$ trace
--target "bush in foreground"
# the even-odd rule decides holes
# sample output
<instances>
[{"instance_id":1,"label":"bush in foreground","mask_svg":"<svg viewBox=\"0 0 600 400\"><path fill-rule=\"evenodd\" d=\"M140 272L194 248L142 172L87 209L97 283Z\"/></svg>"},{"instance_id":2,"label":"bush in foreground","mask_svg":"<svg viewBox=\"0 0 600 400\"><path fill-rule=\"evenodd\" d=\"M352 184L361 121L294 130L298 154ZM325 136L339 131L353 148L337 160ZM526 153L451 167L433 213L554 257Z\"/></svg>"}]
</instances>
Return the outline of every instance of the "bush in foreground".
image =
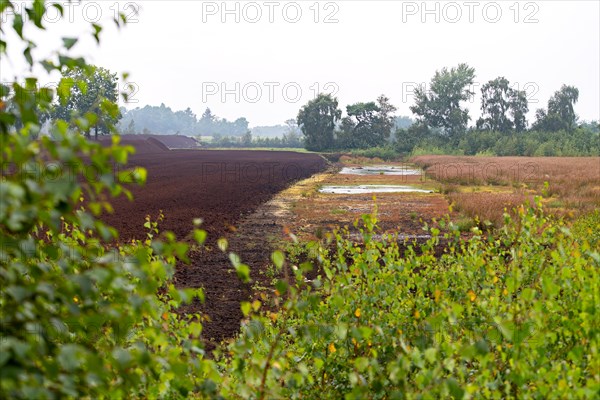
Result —
<instances>
[{"instance_id":1,"label":"bush in foreground","mask_svg":"<svg viewBox=\"0 0 600 400\"><path fill-rule=\"evenodd\" d=\"M375 239L377 215L363 216L362 245L353 244L345 230L334 232L325 243L311 243L303 249L318 265L320 276L308 282L302 273L311 267L309 263L286 265L281 255L274 257L275 265L288 270L292 279L278 281L271 311L253 315L247 322L239 339L229 347L229 356L223 359L223 394L227 397L256 398L476 398L594 398L600 389L598 348L599 334L597 306L600 256L587 242L578 240L562 224L547 217L539 205L532 208L518 208L515 221L506 216L506 224L496 236L485 236L475 228L471 240L461 240L457 226L450 222L440 222L450 232L442 235L437 228L428 228L432 238L418 250L410 246L402 257L395 237ZM442 237L450 242L440 258L433 254ZM247 315L260 306L255 303L242 306Z\"/></svg>"}]
</instances>

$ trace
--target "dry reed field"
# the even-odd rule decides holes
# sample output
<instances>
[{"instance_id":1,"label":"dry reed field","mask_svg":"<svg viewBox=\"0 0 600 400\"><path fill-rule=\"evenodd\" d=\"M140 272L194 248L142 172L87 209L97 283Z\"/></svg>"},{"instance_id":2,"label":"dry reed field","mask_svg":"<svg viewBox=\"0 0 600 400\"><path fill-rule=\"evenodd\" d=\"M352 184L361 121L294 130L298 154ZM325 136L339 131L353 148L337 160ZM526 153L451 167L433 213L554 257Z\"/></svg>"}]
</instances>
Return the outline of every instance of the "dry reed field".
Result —
<instances>
[{"instance_id":1,"label":"dry reed field","mask_svg":"<svg viewBox=\"0 0 600 400\"><path fill-rule=\"evenodd\" d=\"M586 213L600 208L600 157L486 157L464 156L438 156L433 155L413 157L410 161L424 169L428 177L439 181L442 185L441 189L455 205L456 209L471 217L478 216L482 221L487 220L496 224L500 223L505 207L508 211L537 195L541 195L549 211L561 215L568 215Z\"/></svg>"}]
</instances>

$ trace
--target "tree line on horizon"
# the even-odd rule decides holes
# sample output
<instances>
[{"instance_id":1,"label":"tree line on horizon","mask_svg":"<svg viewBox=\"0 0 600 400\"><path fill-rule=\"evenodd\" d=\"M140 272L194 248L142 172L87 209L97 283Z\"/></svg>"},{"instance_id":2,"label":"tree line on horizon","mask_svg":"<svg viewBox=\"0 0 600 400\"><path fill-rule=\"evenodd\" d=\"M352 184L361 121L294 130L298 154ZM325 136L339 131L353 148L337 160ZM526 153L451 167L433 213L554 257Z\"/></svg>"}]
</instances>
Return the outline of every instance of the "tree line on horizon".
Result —
<instances>
[{"instance_id":1,"label":"tree line on horizon","mask_svg":"<svg viewBox=\"0 0 600 400\"><path fill-rule=\"evenodd\" d=\"M122 108L123 117L118 126L120 131L125 134L179 134L191 136L202 136L229 135L239 137L245 134L248 130L249 122L245 117L238 118L234 121L230 121L225 118L220 118L212 113L208 107L199 119L189 107L184 110L174 111L163 103L159 106L153 106L147 105L142 108L137 108L129 110Z\"/></svg>"},{"instance_id":2,"label":"tree line on horizon","mask_svg":"<svg viewBox=\"0 0 600 400\"><path fill-rule=\"evenodd\" d=\"M74 125L84 115L91 113L106 115L84 130L87 137L108 134L114 125L121 134L181 134L191 136L208 136L205 145L219 147L302 147L312 151L336 151L381 148L400 154L430 153L451 154L528 155L550 156L557 155L599 155L600 150L598 121L587 122L579 120L574 108L579 99L579 91L575 86L564 85L548 100L547 107L536 110L534 122L529 126L527 119L529 105L525 91L513 88L507 78L500 76L484 84L481 89L481 116L470 127L471 116L464 104L475 94L471 89L475 76L475 69L464 63L452 68L443 68L435 73L428 87L418 87L415 91L415 102L410 108L415 118L394 115L396 108L384 94L374 101L351 104L346 107L346 116L342 115L337 98L327 94L320 94L301 108L296 118L288 120L282 125L249 129L249 122L244 116L232 121L214 115L208 107L199 119L190 108L174 111L164 104L128 110L111 105L117 101L117 75L102 67L90 66L92 74L75 68L64 74L57 92L71 91L72 95L66 100L60 99L40 117L41 121L55 119L71 120Z\"/></svg>"},{"instance_id":3,"label":"tree line on horizon","mask_svg":"<svg viewBox=\"0 0 600 400\"><path fill-rule=\"evenodd\" d=\"M535 114L535 120L529 128L526 115L530 111L525 91L512 88L508 79L501 77L491 80L482 86L481 116L472 128L468 126L470 118L468 109L463 105L474 93L470 89L474 82L475 70L466 64L462 64L452 69L443 68L435 73L428 90L420 86L415 92L415 103L410 108L417 120L408 126L394 128L392 121L395 108L383 94L376 102L351 104L346 107L347 116L342 118L337 99L328 94L320 94L300 109L297 119L304 135L306 149L316 151L327 151L380 148L388 148L400 154L431 153L510 155L600 155L599 131L598 121L580 122L573 108L579 97L579 90L572 86L564 85L549 99L547 108L538 109Z\"/></svg>"}]
</instances>

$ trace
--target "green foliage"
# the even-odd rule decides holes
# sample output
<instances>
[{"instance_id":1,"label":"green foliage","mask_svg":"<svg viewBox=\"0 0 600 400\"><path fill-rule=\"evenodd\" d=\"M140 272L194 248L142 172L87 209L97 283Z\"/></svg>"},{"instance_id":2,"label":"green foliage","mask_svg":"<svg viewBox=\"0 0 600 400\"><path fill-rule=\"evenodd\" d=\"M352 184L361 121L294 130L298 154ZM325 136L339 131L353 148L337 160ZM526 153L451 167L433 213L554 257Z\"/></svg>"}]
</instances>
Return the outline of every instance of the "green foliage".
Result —
<instances>
[{"instance_id":1,"label":"green foliage","mask_svg":"<svg viewBox=\"0 0 600 400\"><path fill-rule=\"evenodd\" d=\"M334 131L336 124L341 117L341 112L338 108L338 103L337 99L328 94L319 94L316 98L310 101L301 108L298 114L297 121L304 135L306 150L320 151L332 148L334 143Z\"/></svg>"},{"instance_id":2,"label":"green foliage","mask_svg":"<svg viewBox=\"0 0 600 400\"><path fill-rule=\"evenodd\" d=\"M396 139L394 145L397 151L402 154L409 154L418 146L423 146L423 144L426 140L434 138L434 135L430 129L425 125L421 123L416 123L405 129L400 129L396 130L395 135ZM439 135L436 136L439 138L440 142L447 142Z\"/></svg>"},{"instance_id":3,"label":"green foliage","mask_svg":"<svg viewBox=\"0 0 600 400\"><path fill-rule=\"evenodd\" d=\"M471 155L482 154L502 156L597 156L600 152L600 136L590 127L593 125L584 125L569 132L565 131L552 132L540 131L529 131L516 134L470 129L460 137L458 142L455 146L443 136L418 125L414 125L407 130L400 130L396 132L397 139L394 145L399 153L416 155L425 154Z\"/></svg>"},{"instance_id":4,"label":"green foliage","mask_svg":"<svg viewBox=\"0 0 600 400\"><path fill-rule=\"evenodd\" d=\"M158 237L158 221L146 220L147 239L116 247L118 233L98 220L101 213L112 211L109 198L121 195L132 196L123 183L144 183L146 170L125 168L133 148L120 146L118 136L113 137L112 145L104 147L88 141L83 135L92 127L115 118L116 105L107 95L76 117L55 118L50 127L52 137L39 137L42 113L49 111L55 98L65 104L95 90L74 72L64 78L56 91L38 88L36 77L27 78L25 84L13 83L12 92L5 86L0 87L0 151L3 163L0 192L0 397L15 399L100 398L113 399L138 398L186 398L190 392L207 393L211 390L212 363L205 360L199 338L202 328L197 315L181 316L175 312L179 305L202 297L201 290L176 290L171 281L176 260L186 261L187 244L176 241L173 233ZM68 55L75 43L75 39L65 38L61 49L45 60L34 59L31 50L36 45L28 35L40 35L47 7L55 7L62 16L62 6L41 1L15 6L12 2L2 1L2 21L9 21L22 42L8 43L10 23L1 25L1 57L8 57L7 47L27 44L23 56L35 72L41 66L50 71L100 71ZM100 41L101 26L93 25L93 37ZM127 21L122 14L115 22L119 27ZM202 242L203 235L197 232L194 236Z\"/></svg>"},{"instance_id":5,"label":"green foliage","mask_svg":"<svg viewBox=\"0 0 600 400\"><path fill-rule=\"evenodd\" d=\"M482 94L482 105L481 103L482 116L477 122L478 129L482 129L501 132L508 132L512 131L519 132L523 131L527 126L526 115L528 111L528 104L525 92L511 88L508 80L502 76L490 81L484 85L481 90Z\"/></svg>"},{"instance_id":6,"label":"green foliage","mask_svg":"<svg viewBox=\"0 0 600 400\"><path fill-rule=\"evenodd\" d=\"M0 393L7 398L78 398L85 395L100 398L161 397L171 392L184 394L196 389L195 371L200 369L203 352L199 339L201 328L197 315L178 316L175 309L181 304L202 296L202 291L192 289L178 290L169 282L173 274L175 259L183 254L183 244L175 242L169 236L164 242L152 238L158 232L157 221L147 220L148 238L114 249L106 249L106 241L98 237L101 231L108 237L113 233L80 208L69 223L65 217L61 221L60 232L50 228L36 235L2 237L2 324ZM88 227L81 221L87 221L94 224ZM172 379L177 375L184 379Z\"/></svg>"},{"instance_id":7,"label":"green foliage","mask_svg":"<svg viewBox=\"0 0 600 400\"><path fill-rule=\"evenodd\" d=\"M579 90L572 86L563 85L549 100L547 111L543 109L537 110L535 123L527 130L526 114L529 110L525 92L511 88L508 80L502 76L486 83L482 88L482 117L476 122L476 128L466 128L469 120L468 110L461 108L461 102L467 101L472 94L468 88L473 82L475 70L461 63L457 68L448 69L444 68L432 78L429 88L421 87L415 91L416 99L411 111L417 116L417 122L413 125L396 130L394 146L400 154L427 154L428 150L440 154L479 154L545 156L579 156L600 154L600 144L597 121L585 122L577 126L578 117L573 110L579 96Z\"/></svg>"},{"instance_id":8,"label":"green foliage","mask_svg":"<svg viewBox=\"0 0 600 400\"><path fill-rule=\"evenodd\" d=\"M208 147L227 148L277 148L281 149L286 148L303 148L304 146L301 136L293 132L285 133L282 138L276 137L272 138L266 137L252 137L252 136L249 130L245 136L241 137L214 135L210 143L207 144Z\"/></svg>"},{"instance_id":9,"label":"green foliage","mask_svg":"<svg viewBox=\"0 0 600 400\"><path fill-rule=\"evenodd\" d=\"M137 107L128 111L123 109L123 117L119 126L121 132L130 134L141 133L164 134L205 135L203 136L224 135L230 135L237 138L245 134L248 130L249 123L244 117L238 118L234 121L229 121L213 114L208 107L199 119L196 115L189 107L184 110L174 111L170 108L162 104L159 106L152 106L148 105L142 108Z\"/></svg>"},{"instance_id":10,"label":"green foliage","mask_svg":"<svg viewBox=\"0 0 600 400\"><path fill-rule=\"evenodd\" d=\"M432 147L428 146L420 147L420 146L413 149L410 154L411 156L430 155L463 155L463 153L458 151L453 151L449 149L435 146Z\"/></svg>"},{"instance_id":11,"label":"green foliage","mask_svg":"<svg viewBox=\"0 0 600 400\"><path fill-rule=\"evenodd\" d=\"M517 155L524 156L594 156L600 154L600 142L598 134L593 133L590 129L578 128L570 132L562 131L555 132L529 131L525 133L505 135L499 132L477 131L471 130L460 139L459 147L463 149L468 156L481 152L489 152L501 156Z\"/></svg>"},{"instance_id":12,"label":"green foliage","mask_svg":"<svg viewBox=\"0 0 600 400\"><path fill-rule=\"evenodd\" d=\"M579 90L572 86L563 85L549 100L547 111L539 108L536 112L536 121L533 126L533 129L554 132L562 130L570 131L576 127L577 117L574 110L574 104L577 103L579 96Z\"/></svg>"},{"instance_id":13,"label":"green foliage","mask_svg":"<svg viewBox=\"0 0 600 400\"><path fill-rule=\"evenodd\" d=\"M367 103L358 103L347 106L347 117L342 119L341 131L337 135L337 140L339 144L351 148L365 148L382 144L386 140L382 133L373 131L379 109L373 101Z\"/></svg>"},{"instance_id":14,"label":"green foliage","mask_svg":"<svg viewBox=\"0 0 600 400\"><path fill-rule=\"evenodd\" d=\"M347 106L347 117L342 119L341 130L337 132L337 147L346 149L353 148L359 148L364 149L372 147L383 146L389 139L394 123L394 118L392 114L396 111L395 107L389 103L389 99L382 94L377 100L377 104L374 102L362 103L358 103Z\"/></svg>"},{"instance_id":15,"label":"green foliage","mask_svg":"<svg viewBox=\"0 0 600 400\"><path fill-rule=\"evenodd\" d=\"M448 221L439 221L446 234L433 227L427 229L432 238L419 247L408 242L403 255L396 238L377 235L377 214L362 216L361 245L352 240L347 230L336 231L320 243L309 243L304 248L304 256L315 263L284 264L289 278L278 282L271 303L260 313L261 303L249 304L244 308L251 316L239 339L229 347L229 353L219 361L224 371L223 396L241 398L511 398L595 398L600 388L597 376L599 366L598 349L600 336L597 307L600 254L585 241L578 241L560 222L549 219L539 205L534 208L517 210L517 221L505 216L505 225L496 236L485 236L476 227L470 240L461 240L460 227ZM445 253L436 257L435 250L442 239L448 242ZM318 277L307 281L304 274L315 266Z\"/></svg>"},{"instance_id":16,"label":"green foliage","mask_svg":"<svg viewBox=\"0 0 600 400\"><path fill-rule=\"evenodd\" d=\"M93 115L91 124L84 131L86 136L90 137L90 129L94 129L95 139L99 134L109 134L121 117L121 113L116 105L118 94L117 85L118 81L117 74L101 67L88 65L66 70L59 84L59 101L54 107L51 114L53 119L61 119L75 125L77 120L86 115ZM74 45L73 39L65 39L65 48L69 49Z\"/></svg>"},{"instance_id":17,"label":"green foliage","mask_svg":"<svg viewBox=\"0 0 600 400\"><path fill-rule=\"evenodd\" d=\"M587 241L592 248L600 248L600 210L595 210L595 211L581 216L577 218L572 227L573 234L579 241Z\"/></svg>"},{"instance_id":18,"label":"green foliage","mask_svg":"<svg viewBox=\"0 0 600 400\"><path fill-rule=\"evenodd\" d=\"M417 116L420 123L430 127L443 129L445 134L451 138L455 138L466 130L469 119L468 110L461 108L461 103L467 101L473 94L470 89L475 76L475 70L464 63L455 68L438 70L431 81L429 88L419 87L415 92L415 105L410 107L411 111Z\"/></svg>"}]
</instances>

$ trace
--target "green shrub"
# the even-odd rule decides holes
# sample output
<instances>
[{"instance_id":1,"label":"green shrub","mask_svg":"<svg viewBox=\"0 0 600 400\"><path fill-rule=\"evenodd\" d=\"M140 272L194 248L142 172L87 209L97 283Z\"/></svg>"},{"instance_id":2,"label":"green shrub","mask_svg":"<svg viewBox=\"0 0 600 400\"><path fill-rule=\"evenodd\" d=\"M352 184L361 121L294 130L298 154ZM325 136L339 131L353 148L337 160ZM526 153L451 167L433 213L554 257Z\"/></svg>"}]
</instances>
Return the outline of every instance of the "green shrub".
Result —
<instances>
[{"instance_id":1,"label":"green shrub","mask_svg":"<svg viewBox=\"0 0 600 400\"><path fill-rule=\"evenodd\" d=\"M312 268L309 264L287 266L293 284L279 280L270 311L255 314L243 328L241 336L229 349L229 355L220 361L224 372L223 395L247 398L500 398L595 398L600 388L597 375L599 365L598 348L600 335L597 310L600 255L585 242L578 242L561 223L546 217L539 205L535 208L517 210L518 218L514 222L506 215L506 224L495 237L485 236L476 227L470 240L461 240L459 226L442 220L440 226L449 232L442 234L437 228L427 228L432 238L418 249L408 243L408 249L402 257L395 237L377 237L376 214L363 216L362 245L355 244L347 230L335 231L326 242L306 244L305 253L312 256L319 277L307 282L303 272ZM442 239L449 241L444 254L436 257L436 247ZM261 305L243 307L250 314Z\"/></svg>"},{"instance_id":2,"label":"green shrub","mask_svg":"<svg viewBox=\"0 0 600 400\"><path fill-rule=\"evenodd\" d=\"M596 210L592 212L581 216L573 223L572 230L574 235L579 241L586 242L593 248L600 248L600 210Z\"/></svg>"},{"instance_id":3,"label":"green shrub","mask_svg":"<svg viewBox=\"0 0 600 400\"><path fill-rule=\"evenodd\" d=\"M211 362L204 360L199 336L202 328L197 315L180 316L176 311L180 304L202 297L201 290L177 290L171 281L176 260L185 260L188 245L176 241L173 234L158 235L158 221L146 220L147 239L116 248L118 233L100 221L100 213L112 210L108 198L121 195L132 196L124 184L144 183L146 174L143 168L129 169L125 167L132 147L120 145L116 135L111 145L105 147L88 141L83 135L97 124L114 120L119 111L116 104L104 98L97 99L100 105L96 112L50 121L50 136L39 137L43 118L59 102L67 101L76 82L62 78L56 90L39 86L36 78L30 75L24 83L0 84L0 152L3 164L0 185L0 386L0 399L72 399L187 398L191 392L210 394L215 371ZM77 68L89 77L92 70L83 59L70 57L69 50L78 39L63 38L63 47L46 60L34 60L31 51L36 45L31 39L44 31L46 7L56 7L62 16L62 5L37 1L25 3L1 2L2 28L0 55L17 64L25 62L31 66L30 74L43 69L58 74ZM99 40L101 25L90 26L94 39ZM207 233L197 229L193 234L200 244ZM127 20L124 14L114 20L120 27ZM14 60L9 54L20 54L24 47L23 60Z\"/></svg>"},{"instance_id":4,"label":"green shrub","mask_svg":"<svg viewBox=\"0 0 600 400\"><path fill-rule=\"evenodd\" d=\"M444 155L448 154L448 153L447 149L445 149L437 147L426 147L424 148L420 147L416 147L411 151L411 156L430 155Z\"/></svg>"}]
</instances>

